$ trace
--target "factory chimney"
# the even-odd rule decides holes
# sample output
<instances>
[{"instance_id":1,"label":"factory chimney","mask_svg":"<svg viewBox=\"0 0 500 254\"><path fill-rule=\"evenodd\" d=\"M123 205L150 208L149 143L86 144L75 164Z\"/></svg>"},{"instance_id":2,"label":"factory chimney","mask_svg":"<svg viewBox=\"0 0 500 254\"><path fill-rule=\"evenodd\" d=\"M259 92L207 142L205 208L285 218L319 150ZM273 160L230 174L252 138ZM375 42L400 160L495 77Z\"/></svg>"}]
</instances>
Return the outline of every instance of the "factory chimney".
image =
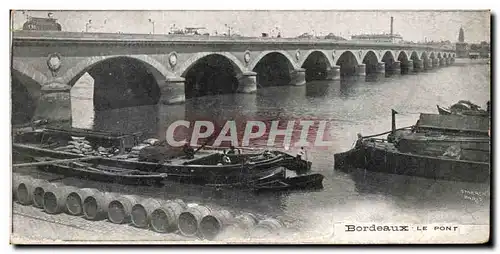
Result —
<instances>
[{"instance_id":1,"label":"factory chimney","mask_svg":"<svg viewBox=\"0 0 500 254\"><path fill-rule=\"evenodd\" d=\"M390 31L391 39L393 35L393 27L394 19L391 15Z\"/></svg>"}]
</instances>

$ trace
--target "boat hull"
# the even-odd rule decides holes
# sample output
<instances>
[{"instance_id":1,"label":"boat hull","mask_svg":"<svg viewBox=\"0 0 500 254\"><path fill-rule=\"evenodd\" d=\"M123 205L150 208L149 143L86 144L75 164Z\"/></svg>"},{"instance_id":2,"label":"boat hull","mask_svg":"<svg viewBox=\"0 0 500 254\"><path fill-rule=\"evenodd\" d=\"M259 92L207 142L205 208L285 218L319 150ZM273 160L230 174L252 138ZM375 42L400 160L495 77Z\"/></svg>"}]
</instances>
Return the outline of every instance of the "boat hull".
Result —
<instances>
[{"instance_id":1,"label":"boat hull","mask_svg":"<svg viewBox=\"0 0 500 254\"><path fill-rule=\"evenodd\" d=\"M278 179L270 182L260 183L262 184L257 184L253 187L255 191L261 192L270 191L278 191L299 190L303 190L320 189L324 187L322 183L324 176L315 172L314 174L310 174L300 175L294 177L290 177L283 179Z\"/></svg>"},{"instance_id":2,"label":"boat hull","mask_svg":"<svg viewBox=\"0 0 500 254\"><path fill-rule=\"evenodd\" d=\"M105 157L88 161L97 165L142 171L143 172L165 173L169 176L167 180L185 183L200 184L235 184L251 182L266 176L272 175L276 168L280 166L283 160L283 156L275 156L275 157L250 164L216 165L182 165L162 164L147 162L121 160ZM86 156L71 153L51 150L23 144L13 144L13 153L32 159L38 157L47 157L55 159L61 159L82 158Z\"/></svg>"},{"instance_id":3,"label":"boat hull","mask_svg":"<svg viewBox=\"0 0 500 254\"><path fill-rule=\"evenodd\" d=\"M38 166L40 170L56 174L63 175L67 177L74 177L85 180L89 180L105 182L115 183L127 185L163 185L162 181L169 179L167 174L155 174L133 175L116 173L116 174L104 172L105 171L97 171L63 165L54 164L56 165Z\"/></svg>"},{"instance_id":4,"label":"boat hull","mask_svg":"<svg viewBox=\"0 0 500 254\"><path fill-rule=\"evenodd\" d=\"M470 182L485 182L490 180L490 163L459 160L438 157L418 155L409 153L404 153L397 151L391 143L367 141L364 141L361 147L349 151L335 156L336 161L335 165L344 167L349 166L359 168L363 168L370 171L394 174L405 175L444 180Z\"/></svg>"}]
</instances>

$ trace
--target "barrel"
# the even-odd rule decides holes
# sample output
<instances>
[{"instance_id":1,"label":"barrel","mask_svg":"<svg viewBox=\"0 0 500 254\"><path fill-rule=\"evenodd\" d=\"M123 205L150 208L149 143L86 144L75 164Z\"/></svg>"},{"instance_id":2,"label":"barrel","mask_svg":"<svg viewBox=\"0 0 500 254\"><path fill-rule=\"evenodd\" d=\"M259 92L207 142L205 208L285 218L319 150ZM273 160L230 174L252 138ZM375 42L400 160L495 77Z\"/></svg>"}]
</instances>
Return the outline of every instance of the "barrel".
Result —
<instances>
[{"instance_id":1,"label":"barrel","mask_svg":"<svg viewBox=\"0 0 500 254\"><path fill-rule=\"evenodd\" d=\"M263 238L271 236L277 233L283 228L284 228L284 224L280 221L276 219L271 218L260 221L257 225L252 231L251 233L251 237L259 238Z\"/></svg>"},{"instance_id":2,"label":"barrel","mask_svg":"<svg viewBox=\"0 0 500 254\"><path fill-rule=\"evenodd\" d=\"M205 239L210 240L214 240L217 235L218 235L225 229L234 222L234 217L229 211L225 210L220 210L218 211L214 211L209 214L203 217L199 224L199 229L201 236Z\"/></svg>"},{"instance_id":3,"label":"barrel","mask_svg":"<svg viewBox=\"0 0 500 254\"><path fill-rule=\"evenodd\" d=\"M174 200L173 201L173 202L178 203L183 209L187 209L188 207L186 203L181 199L176 199Z\"/></svg>"},{"instance_id":4,"label":"barrel","mask_svg":"<svg viewBox=\"0 0 500 254\"><path fill-rule=\"evenodd\" d=\"M31 177L27 176L23 176L19 178L17 184L16 182L15 191L18 204L19 203L23 205L31 205L33 202L33 196L32 198L33 190L33 182L35 180Z\"/></svg>"},{"instance_id":5,"label":"barrel","mask_svg":"<svg viewBox=\"0 0 500 254\"><path fill-rule=\"evenodd\" d=\"M68 214L73 215L82 215L83 211L83 202L85 193L92 189L89 188L84 188L86 189L76 189L71 191L67 196L65 204L65 208Z\"/></svg>"},{"instance_id":6,"label":"barrel","mask_svg":"<svg viewBox=\"0 0 500 254\"><path fill-rule=\"evenodd\" d=\"M118 224L122 224L130 222L131 213L132 207L134 204L138 203L138 197L131 195L124 195L126 196L121 196L111 201L108 206L108 220L113 223Z\"/></svg>"},{"instance_id":7,"label":"barrel","mask_svg":"<svg viewBox=\"0 0 500 254\"><path fill-rule=\"evenodd\" d=\"M198 226L202 219L204 217L210 214L211 210L204 206L198 205L193 206L189 207L185 211L180 214L178 220L178 228L182 235L187 236L195 236L198 232Z\"/></svg>"},{"instance_id":8,"label":"barrel","mask_svg":"<svg viewBox=\"0 0 500 254\"><path fill-rule=\"evenodd\" d=\"M43 208L43 203L45 190L46 190L52 186L57 187L57 185L58 184L39 180L34 186L36 186L35 187L33 191L33 206L39 208Z\"/></svg>"},{"instance_id":9,"label":"barrel","mask_svg":"<svg viewBox=\"0 0 500 254\"><path fill-rule=\"evenodd\" d=\"M233 224L234 226L243 231L248 231L257 225L258 221L257 217L253 214L249 213L243 213L241 214L235 218L235 224Z\"/></svg>"},{"instance_id":10,"label":"barrel","mask_svg":"<svg viewBox=\"0 0 500 254\"><path fill-rule=\"evenodd\" d=\"M223 239L240 239L244 237L248 237L249 230L257 225L258 220L254 214L248 213L243 213L234 218L234 223L226 227L218 236L218 238Z\"/></svg>"},{"instance_id":11,"label":"barrel","mask_svg":"<svg viewBox=\"0 0 500 254\"><path fill-rule=\"evenodd\" d=\"M110 201L114 199L115 194L111 193L103 193L95 189L82 189L81 193L83 200L83 206L82 210L84 218L91 220L102 220L106 218L108 213L108 205Z\"/></svg>"},{"instance_id":12,"label":"barrel","mask_svg":"<svg viewBox=\"0 0 500 254\"><path fill-rule=\"evenodd\" d=\"M66 207L66 201L68 194L75 190L75 188L70 186L66 186L62 184L53 184L48 187L45 191L43 195L43 205L44 211L50 214L57 214L65 211Z\"/></svg>"},{"instance_id":13,"label":"barrel","mask_svg":"<svg viewBox=\"0 0 500 254\"><path fill-rule=\"evenodd\" d=\"M20 182L20 180L23 176L18 173L13 173L12 176L11 181L12 197L12 201L16 201L17 200L16 191L17 193L17 188Z\"/></svg>"},{"instance_id":14,"label":"barrel","mask_svg":"<svg viewBox=\"0 0 500 254\"><path fill-rule=\"evenodd\" d=\"M152 198L148 198L134 205L133 205L131 213L131 221L133 226L140 228L147 228L149 225L150 219L150 215L155 209L160 208L162 204L161 203L160 201Z\"/></svg>"},{"instance_id":15,"label":"barrel","mask_svg":"<svg viewBox=\"0 0 500 254\"><path fill-rule=\"evenodd\" d=\"M167 201L162 204L162 206L156 209L151 213L150 217L150 221L151 227L153 231L161 233L172 232L178 230L178 219L181 213L186 209L185 204L173 201Z\"/></svg>"}]
</instances>

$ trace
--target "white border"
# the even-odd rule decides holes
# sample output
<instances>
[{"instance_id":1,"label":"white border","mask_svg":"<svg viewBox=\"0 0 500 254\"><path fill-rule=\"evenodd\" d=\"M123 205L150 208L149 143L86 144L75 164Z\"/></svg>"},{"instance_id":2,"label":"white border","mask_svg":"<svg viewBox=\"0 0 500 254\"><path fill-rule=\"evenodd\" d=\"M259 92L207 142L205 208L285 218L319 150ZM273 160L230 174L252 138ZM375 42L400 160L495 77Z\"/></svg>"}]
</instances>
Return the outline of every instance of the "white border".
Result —
<instances>
[{"instance_id":1,"label":"white border","mask_svg":"<svg viewBox=\"0 0 500 254\"><path fill-rule=\"evenodd\" d=\"M108 1L96 0L74 1L63 0L53 1L18 0L11 2L4 1L3 4L10 5L0 13L4 24L9 23L9 13L6 9L37 9L41 10L54 9L76 9L95 10L118 9L127 9L200 10L257 9L292 10L308 9L309 10L330 9L345 10L350 9L377 10L381 9L442 10L480 9L485 10L490 9L494 12L498 10L498 1L471 0L463 1L410 0L390 1L385 0L327 1L305 0L298 1L294 0L278 1L261 0L241 1L231 0L227 1L205 0L177 1L118 1ZM10 102L10 34L8 25L2 26L4 39L0 41L4 44L1 48L4 66L1 68L3 80L0 93L8 104L0 108L4 120L1 123L1 132L2 136L0 140L2 147L1 153L3 188L0 197L0 202L3 206L0 216L3 226L1 232L3 241L9 241L10 223ZM272 250L290 253L299 251L291 249ZM318 251L339 252L339 249L319 249ZM193 252L208 251L197 249L187 249L183 251ZM237 251L234 249L214 249L213 251ZM263 252L263 249L247 249L251 252ZM439 251L458 251L454 248L446 248ZM96 249L83 249L82 251L100 252ZM500 102L494 100L494 112L498 109L496 105ZM494 132L496 138L498 131L498 124L494 123L496 127ZM173 249L153 249L157 251L170 251ZM375 250L386 253L386 249L379 248ZM43 250L51 252L58 249L51 248ZM118 253L124 250L111 250L111 253ZM500 173L496 172L495 184ZM498 88L493 97L497 98ZM494 25L495 35L498 29ZM131 249L132 253L140 250ZM495 60L498 55L494 52ZM496 159L500 157L495 153ZM8 251L13 251L12 246ZM494 72L499 71L496 67ZM464 249L465 252L471 249Z\"/></svg>"}]
</instances>

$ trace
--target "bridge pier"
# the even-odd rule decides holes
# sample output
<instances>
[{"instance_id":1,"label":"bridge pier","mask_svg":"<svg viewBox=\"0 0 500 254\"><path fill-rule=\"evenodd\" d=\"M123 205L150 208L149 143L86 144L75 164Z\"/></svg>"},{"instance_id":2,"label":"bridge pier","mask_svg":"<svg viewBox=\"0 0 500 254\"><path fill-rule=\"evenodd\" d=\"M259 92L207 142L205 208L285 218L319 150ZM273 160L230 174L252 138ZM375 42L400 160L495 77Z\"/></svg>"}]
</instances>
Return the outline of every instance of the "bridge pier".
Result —
<instances>
[{"instance_id":1,"label":"bridge pier","mask_svg":"<svg viewBox=\"0 0 500 254\"><path fill-rule=\"evenodd\" d=\"M237 92L240 93L252 93L256 92L257 88L257 73L255 72L244 72L237 77L239 82Z\"/></svg>"},{"instance_id":2,"label":"bridge pier","mask_svg":"<svg viewBox=\"0 0 500 254\"><path fill-rule=\"evenodd\" d=\"M413 60L413 71L415 72L419 72L423 71L423 61L421 60Z\"/></svg>"},{"instance_id":3,"label":"bridge pier","mask_svg":"<svg viewBox=\"0 0 500 254\"><path fill-rule=\"evenodd\" d=\"M401 62L399 61L394 61L388 69L389 70L391 74L401 74Z\"/></svg>"},{"instance_id":4,"label":"bridge pier","mask_svg":"<svg viewBox=\"0 0 500 254\"><path fill-rule=\"evenodd\" d=\"M440 58L439 61L439 65L443 67L445 66L445 59L444 58Z\"/></svg>"},{"instance_id":5,"label":"bridge pier","mask_svg":"<svg viewBox=\"0 0 500 254\"><path fill-rule=\"evenodd\" d=\"M446 57L445 62L447 66L451 64L451 62L450 58L447 58Z\"/></svg>"},{"instance_id":6,"label":"bridge pier","mask_svg":"<svg viewBox=\"0 0 500 254\"><path fill-rule=\"evenodd\" d=\"M358 76L366 76L366 66L365 64L361 64L357 66L356 65L355 71L355 75Z\"/></svg>"},{"instance_id":7,"label":"bridge pier","mask_svg":"<svg viewBox=\"0 0 500 254\"><path fill-rule=\"evenodd\" d=\"M380 62L376 64L376 66L375 73L380 74L385 74L385 62Z\"/></svg>"},{"instance_id":8,"label":"bridge pier","mask_svg":"<svg viewBox=\"0 0 500 254\"><path fill-rule=\"evenodd\" d=\"M54 80L42 86L41 90L41 94L34 115L33 120L45 119L51 122L57 122L66 125L71 126L72 114L71 102L71 98L70 94L71 86L57 80Z\"/></svg>"},{"instance_id":9,"label":"bridge pier","mask_svg":"<svg viewBox=\"0 0 500 254\"><path fill-rule=\"evenodd\" d=\"M450 60L450 64L454 64L455 60L455 58L451 58Z\"/></svg>"},{"instance_id":10,"label":"bridge pier","mask_svg":"<svg viewBox=\"0 0 500 254\"><path fill-rule=\"evenodd\" d=\"M167 105L172 104L176 104L185 102L185 79L181 77L167 77L166 79L158 84L160 88L160 96L159 103Z\"/></svg>"},{"instance_id":11,"label":"bridge pier","mask_svg":"<svg viewBox=\"0 0 500 254\"><path fill-rule=\"evenodd\" d=\"M408 60L405 64L406 72L404 73L410 74L414 73L414 65L413 60Z\"/></svg>"},{"instance_id":12,"label":"bridge pier","mask_svg":"<svg viewBox=\"0 0 500 254\"><path fill-rule=\"evenodd\" d=\"M294 86L298 86L305 85L306 83L306 70L303 68L298 68L300 69L293 70L290 74L291 79L290 84L290 85Z\"/></svg>"},{"instance_id":13,"label":"bridge pier","mask_svg":"<svg viewBox=\"0 0 500 254\"><path fill-rule=\"evenodd\" d=\"M438 68L439 66L439 60L437 58L433 58L432 60L432 64L433 68Z\"/></svg>"},{"instance_id":14,"label":"bridge pier","mask_svg":"<svg viewBox=\"0 0 500 254\"><path fill-rule=\"evenodd\" d=\"M431 59L426 59L428 60L425 60L424 66L424 70L431 70L433 68L433 64Z\"/></svg>"},{"instance_id":15,"label":"bridge pier","mask_svg":"<svg viewBox=\"0 0 500 254\"><path fill-rule=\"evenodd\" d=\"M331 68L327 69L326 74L326 80L339 80L341 79L340 74L340 69L341 67L337 65L336 65Z\"/></svg>"}]
</instances>

